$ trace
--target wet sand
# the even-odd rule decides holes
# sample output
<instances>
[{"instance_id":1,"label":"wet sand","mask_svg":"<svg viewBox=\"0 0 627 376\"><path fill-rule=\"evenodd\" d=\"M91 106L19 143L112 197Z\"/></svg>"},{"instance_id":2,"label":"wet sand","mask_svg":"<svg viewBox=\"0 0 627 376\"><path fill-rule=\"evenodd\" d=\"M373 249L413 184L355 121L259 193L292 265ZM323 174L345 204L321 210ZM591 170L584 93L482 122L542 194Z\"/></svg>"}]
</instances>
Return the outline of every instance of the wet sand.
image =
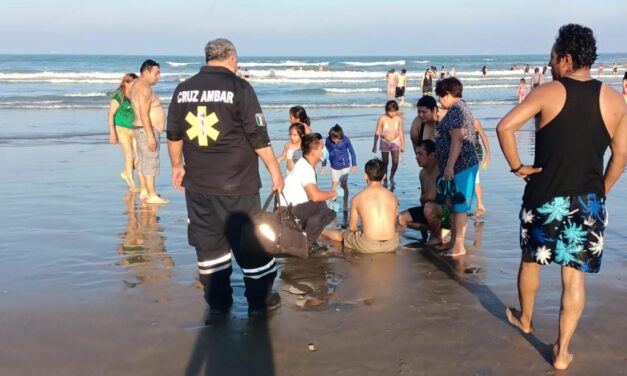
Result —
<instances>
[{"instance_id":1,"label":"wet sand","mask_svg":"<svg viewBox=\"0 0 627 376\"><path fill-rule=\"evenodd\" d=\"M147 207L125 197L124 183L118 176L122 158L117 147L99 143L71 144L2 146L4 182L0 187L0 204L5 213L0 220L2 269L0 278L0 375L77 375L88 374L135 375L242 375L458 375L627 374L627 359L622 345L627 339L627 322L624 318L627 257L626 215L618 209L627 207L627 187L623 176L608 202L610 217L604 261L600 274L587 276L587 306L571 346L576 358L569 372L556 373L548 362L551 342L556 338L560 288L559 267L544 267L532 335L522 335L505 321L505 307L518 304L515 284L519 253L517 217L522 184L507 173L502 156L494 149L493 165L482 177L488 213L482 222L471 222L467 237L468 254L455 262L437 256L427 250L405 248L394 254L377 255L325 254L306 260L284 259L276 286L283 299L283 306L267 320L248 320L240 271L234 270L235 306L230 316L223 318L208 317L201 291L196 286L195 254L186 241L186 216L183 196L170 188L167 158L162 161L162 172L156 189L173 202L163 207ZM415 160L406 153L399 168L396 193L403 209L415 204L419 195ZM361 166L370 155L371 139L356 139L355 143ZM401 244L415 245L420 233L407 230ZM353 193L363 186L359 173L349 179ZM531 141L524 134L522 151ZM327 175L321 177L321 185L329 184ZM293 294L295 286L307 294ZM498 147L491 131L492 148Z\"/></svg>"}]
</instances>

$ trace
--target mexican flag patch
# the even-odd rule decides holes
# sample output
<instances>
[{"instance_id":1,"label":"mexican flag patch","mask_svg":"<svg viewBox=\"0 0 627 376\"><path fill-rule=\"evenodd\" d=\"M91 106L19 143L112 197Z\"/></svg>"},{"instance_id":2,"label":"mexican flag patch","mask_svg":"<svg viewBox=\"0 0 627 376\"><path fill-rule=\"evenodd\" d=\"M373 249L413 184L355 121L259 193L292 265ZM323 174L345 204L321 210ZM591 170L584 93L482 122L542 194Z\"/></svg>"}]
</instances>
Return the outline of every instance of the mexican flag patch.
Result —
<instances>
[{"instance_id":1,"label":"mexican flag patch","mask_svg":"<svg viewBox=\"0 0 627 376\"><path fill-rule=\"evenodd\" d=\"M257 126L266 126L266 120L264 115L262 114L264 113L256 113L255 116L255 118Z\"/></svg>"}]
</instances>

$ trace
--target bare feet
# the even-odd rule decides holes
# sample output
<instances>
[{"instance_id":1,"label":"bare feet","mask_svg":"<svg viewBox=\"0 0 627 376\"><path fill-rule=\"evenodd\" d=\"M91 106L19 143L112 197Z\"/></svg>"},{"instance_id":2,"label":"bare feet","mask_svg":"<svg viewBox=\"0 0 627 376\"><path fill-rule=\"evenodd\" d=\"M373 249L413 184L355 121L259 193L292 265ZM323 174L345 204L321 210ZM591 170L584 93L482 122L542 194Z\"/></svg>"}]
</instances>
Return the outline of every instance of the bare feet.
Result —
<instances>
[{"instance_id":1,"label":"bare feet","mask_svg":"<svg viewBox=\"0 0 627 376\"><path fill-rule=\"evenodd\" d=\"M166 204L170 202L169 200L162 198L157 195L152 195L154 196L148 196L145 201L149 204Z\"/></svg>"},{"instance_id":2,"label":"bare feet","mask_svg":"<svg viewBox=\"0 0 627 376\"><path fill-rule=\"evenodd\" d=\"M120 175L121 178L126 182L129 187L129 191L134 192L139 192L138 187L137 189L132 178L127 176L124 172L121 172Z\"/></svg>"},{"instance_id":3,"label":"bare feet","mask_svg":"<svg viewBox=\"0 0 627 376\"><path fill-rule=\"evenodd\" d=\"M449 249L444 252L440 253L441 256L452 257L457 257L466 254L466 250L463 244L459 245L457 244L453 244L451 248L450 246ZM455 243L459 243L461 242L457 242Z\"/></svg>"},{"instance_id":4,"label":"bare feet","mask_svg":"<svg viewBox=\"0 0 627 376\"><path fill-rule=\"evenodd\" d=\"M534 330L530 322L527 326L520 321L521 312L517 310L512 307L508 307L506 310L506 316L509 322L520 330L525 334L529 334Z\"/></svg>"},{"instance_id":5,"label":"bare feet","mask_svg":"<svg viewBox=\"0 0 627 376\"><path fill-rule=\"evenodd\" d=\"M567 369L569 365L573 360L573 354L569 353L559 354L559 346L556 342L553 347L553 351L552 355L553 365L554 369L563 370Z\"/></svg>"},{"instance_id":6,"label":"bare feet","mask_svg":"<svg viewBox=\"0 0 627 376\"><path fill-rule=\"evenodd\" d=\"M141 201L146 200L149 196L148 192L146 191L141 191L140 189L140 195L139 197Z\"/></svg>"}]
</instances>

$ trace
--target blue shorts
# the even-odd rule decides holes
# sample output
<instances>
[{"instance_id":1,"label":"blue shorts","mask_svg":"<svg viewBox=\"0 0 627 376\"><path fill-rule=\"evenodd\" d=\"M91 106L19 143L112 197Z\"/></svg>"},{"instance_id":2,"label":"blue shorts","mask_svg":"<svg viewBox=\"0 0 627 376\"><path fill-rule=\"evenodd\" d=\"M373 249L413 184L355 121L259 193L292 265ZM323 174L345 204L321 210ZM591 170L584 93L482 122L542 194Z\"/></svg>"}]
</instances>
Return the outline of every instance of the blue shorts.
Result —
<instances>
[{"instance_id":1,"label":"blue shorts","mask_svg":"<svg viewBox=\"0 0 627 376\"><path fill-rule=\"evenodd\" d=\"M538 208L522 208L520 214L520 241L522 252L529 258L544 265L554 262L563 266L572 267L583 272L598 273L601 265L604 242L604 231L607 220L607 213L605 209L605 199L597 194L591 193L568 197L560 196L552 199Z\"/></svg>"},{"instance_id":2,"label":"blue shorts","mask_svg":"<svg viewBox=\"0 0 627 376\"><path fill-rule=\"evenodd\" d=\"M467 212L471 209L472 202L474 198L475 179L478 172L478 163L454 175L454 179L457 191L463 194L465 198L464 203L458 204L453 204L452 208L452 212L456 213Z\"/></svg>"}]
</instances>

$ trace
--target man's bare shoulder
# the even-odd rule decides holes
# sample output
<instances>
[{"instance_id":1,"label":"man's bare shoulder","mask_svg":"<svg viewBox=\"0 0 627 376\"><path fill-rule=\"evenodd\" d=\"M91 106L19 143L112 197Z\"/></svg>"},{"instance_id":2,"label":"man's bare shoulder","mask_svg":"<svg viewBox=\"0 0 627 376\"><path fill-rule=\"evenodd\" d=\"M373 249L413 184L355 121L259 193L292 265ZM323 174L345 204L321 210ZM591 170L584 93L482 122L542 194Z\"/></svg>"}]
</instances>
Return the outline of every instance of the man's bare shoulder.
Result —
<instances>
[{"instance_id":1,"label":"man's bare shoulder","mask_svg":"<svg viewBox=\"0 0 627 376\"><path fill-rule=\"evenodd\" d=\"M622 94L604 82L601 87L601 101L607 101L608 106L609 105L617 111L623 113L627 111L627 104L624 99Z\"/></svg>"}]
</instances>

